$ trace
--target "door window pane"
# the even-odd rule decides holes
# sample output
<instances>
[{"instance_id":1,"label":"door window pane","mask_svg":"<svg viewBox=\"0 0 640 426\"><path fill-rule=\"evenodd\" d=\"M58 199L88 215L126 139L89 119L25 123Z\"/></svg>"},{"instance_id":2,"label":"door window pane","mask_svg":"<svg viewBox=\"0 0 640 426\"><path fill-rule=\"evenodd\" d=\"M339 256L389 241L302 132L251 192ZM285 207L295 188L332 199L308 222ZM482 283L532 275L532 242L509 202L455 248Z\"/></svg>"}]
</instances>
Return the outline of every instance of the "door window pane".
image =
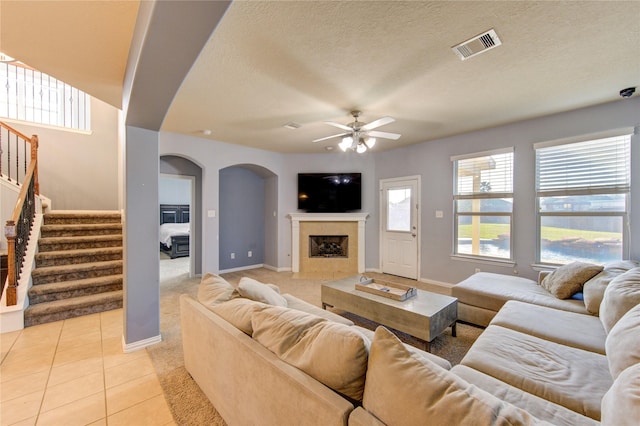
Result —
<instances>
[{"instance_id":1,"label":"door window pane","mask_svg":"<svg viewBox=\"0 0 640 426\"><path fill-rule=\"evenodd\" d=\"M411 188L402 188L400 189L391 189L387 190L387 231L392 231L411 232Z\"/></svg>"}]
</instances>

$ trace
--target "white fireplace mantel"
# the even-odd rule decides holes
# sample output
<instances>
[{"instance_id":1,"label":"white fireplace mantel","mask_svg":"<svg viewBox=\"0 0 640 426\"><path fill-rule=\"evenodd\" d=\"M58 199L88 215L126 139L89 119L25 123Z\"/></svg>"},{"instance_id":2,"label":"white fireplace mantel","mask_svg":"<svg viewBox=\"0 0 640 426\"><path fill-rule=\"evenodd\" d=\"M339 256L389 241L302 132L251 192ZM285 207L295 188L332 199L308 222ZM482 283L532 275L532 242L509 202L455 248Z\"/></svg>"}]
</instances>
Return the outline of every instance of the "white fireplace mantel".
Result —
<instances>
[{"instance_id":1,"label":"white fireplace mantel","mask_svg":"<svg viewBox=\"0 0 640 426\"><path fill-rule=\"evenodd\" d=\"M358 222L358 273L365 273L365 224L366 218L370 215L367 213L289 213L292 223L292 248L291 252L292 260L292 272L297 273L300 269L300 222L306 221L319 222L317 221L336 222L347 222L349 221Z\"/></svg>"}]
</instances>

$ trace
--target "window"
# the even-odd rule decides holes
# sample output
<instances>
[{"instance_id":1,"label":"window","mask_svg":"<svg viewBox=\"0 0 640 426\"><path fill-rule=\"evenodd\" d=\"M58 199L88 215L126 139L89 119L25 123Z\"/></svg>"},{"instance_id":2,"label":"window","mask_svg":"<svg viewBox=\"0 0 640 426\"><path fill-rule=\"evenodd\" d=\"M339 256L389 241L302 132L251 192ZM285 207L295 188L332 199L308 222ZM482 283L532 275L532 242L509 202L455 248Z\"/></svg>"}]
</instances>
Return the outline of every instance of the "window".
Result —
<instances>
[{"instance_id":1,"label":"window","mask_svg":"<svg viewBox=\"0 0 640 426\"><path fill-rule=\"evenodd\" d=\"M625 258L627 254L626 242L628 203L630 188L630 134L585 141L559 144L550 143L536 144L536 183L538 219L538 263L565 264L574 261L602 263Z\"/></svg>"},{"instance_id":2,"label":"window","mask_svg":"<svg viewBox=\"0 0 640 426\"><path fill-rule=\"evenodd\" d=\"M90 97L85 93L48 75L35 70L18 62L0 63L0 117L85 131L90 131Z\"/></svg>"},{"instance_id":3,"label":"window","mask_svg":"<svg viewBox=\"0 0 640 426\"><path fill-rule=\"evenodd\" d=\"M453 157L454 169L454 255L485 257L502 260L509 260L513 259L511 245L513 206L513 147L508 149Z\"/></svg>"}]
</instances>

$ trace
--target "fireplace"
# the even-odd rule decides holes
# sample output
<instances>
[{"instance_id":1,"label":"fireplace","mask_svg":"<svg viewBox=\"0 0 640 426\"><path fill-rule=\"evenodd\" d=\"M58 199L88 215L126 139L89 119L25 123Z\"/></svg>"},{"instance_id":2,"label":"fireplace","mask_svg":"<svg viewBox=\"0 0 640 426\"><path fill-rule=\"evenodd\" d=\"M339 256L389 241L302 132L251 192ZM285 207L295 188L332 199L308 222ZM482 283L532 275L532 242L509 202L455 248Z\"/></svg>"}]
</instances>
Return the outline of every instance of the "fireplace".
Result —
<instances>
[{"instance_id":1,"label":"fireplace","mask_svg":"<svg viewBox=\"0 0 640 426\"><path fill-rule=\"evenodd\" d=\"M346 258L348 255L348 242L349 240L348 235L309 235L309 258Z\"/></svg>"},{"instance_id":2,"label":"fireplace","mask_svg":"<svg viewBox=\"0 0 640 426\"><path fill-rule=\"evenodd\" d=\"M365 273L365 223L368 213L290 213L292 228L292 273L316 276L345 276L350 274ZM315 252L314 245L320 246L324 242L324 247L319 252ZM317 241L317 237L323 237L324 241Z\"/></svg>"}]
</instances>

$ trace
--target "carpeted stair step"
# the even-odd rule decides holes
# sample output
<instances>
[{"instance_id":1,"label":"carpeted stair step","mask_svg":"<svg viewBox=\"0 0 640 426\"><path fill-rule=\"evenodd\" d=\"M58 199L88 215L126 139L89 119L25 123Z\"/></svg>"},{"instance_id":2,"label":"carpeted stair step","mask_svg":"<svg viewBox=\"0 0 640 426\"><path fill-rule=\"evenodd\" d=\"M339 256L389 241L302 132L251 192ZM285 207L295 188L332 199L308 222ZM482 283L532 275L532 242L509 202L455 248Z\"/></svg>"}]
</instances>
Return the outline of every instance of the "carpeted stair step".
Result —
<instances>
[{"instance_id":1,"label":"carpeted stair step","mask_svg":"<svg viewBox=\"0 0 640 426\"><path fill-rule=\"evenodd\" d=\"M51 301L30 306L24 311L24 317L25 327L91 314L121 308L123 301L123 292L121 290L110 292L71 298L71 299Z\"/></svg>"},{"instance_id":2,"label":"carpeted stair step","mask_svg":"<svg viewBox=\"0 0 640 426\"><path fill-rule=\"evenodd\" d=\"M38 251L42 252L68 250L73 250L89 248L112 247L122 247L122 234L114 234L112 235L84 236L82 237L62 237L40 238L38 242Z\"/></svg>"},{"instance_id":3,"label":"carpeted stair step","mask_svg":"<svg viewBox=\"0 0 640 426\"><path fill-rule=\"evenodd\" d=\"M35 263L38 268L44 267L86 263L115 260L122 260L123 252L122 247L106 247L102 248L95 248L72 250L48 251L35 254Z\"/></svg>"},{"instance_id":4,"label":"carpeted stair step","mask_svg":"<svg viewBox=\"0 0 640 426\"><path fill-rule=\"evenodd\" d=\"M52 212L44 215L44 225L61 224L68 224L72 223L79 224L86 223L84 224L107 223L121 223L121 214L118 212L75 212L71 211L67 212Z\"/></svg>"},{"instance_id":5,"label":"carpeted stair step","mask_svg":"<svg viewBox=\"0 0 640 426\"><path fill-rule=\"evenodd\" d=\"M122 274L122 260L113 261L97 262L46 267L40 268L38 267L31 272L33 286L48 283L67 281L111 275Z\"/></svg>"},{"instance_id":6,"label":"carpeted stair step","mask_svg":"<svg viewBox=\"0 0 640 426\"><path fill-rule=\"evenodd\" d=\"M43 225L41 228L40 238L61 237L84 236L122 234L122 225L118 223L110 223L100 224L63 224Z\"/></svg>"},{"instance_id":7,"label":"carpeted stair step","mask_svg":"<svg viewBox=\"0 0 640 426\"><path fill-rule=\"evenodd\" d=\"M123 278L121 274L101 277L51 283L35 285L30 288L28 292L30 305L83 296L122 290L123 282Z\"/></svg>"}]
</instances>

